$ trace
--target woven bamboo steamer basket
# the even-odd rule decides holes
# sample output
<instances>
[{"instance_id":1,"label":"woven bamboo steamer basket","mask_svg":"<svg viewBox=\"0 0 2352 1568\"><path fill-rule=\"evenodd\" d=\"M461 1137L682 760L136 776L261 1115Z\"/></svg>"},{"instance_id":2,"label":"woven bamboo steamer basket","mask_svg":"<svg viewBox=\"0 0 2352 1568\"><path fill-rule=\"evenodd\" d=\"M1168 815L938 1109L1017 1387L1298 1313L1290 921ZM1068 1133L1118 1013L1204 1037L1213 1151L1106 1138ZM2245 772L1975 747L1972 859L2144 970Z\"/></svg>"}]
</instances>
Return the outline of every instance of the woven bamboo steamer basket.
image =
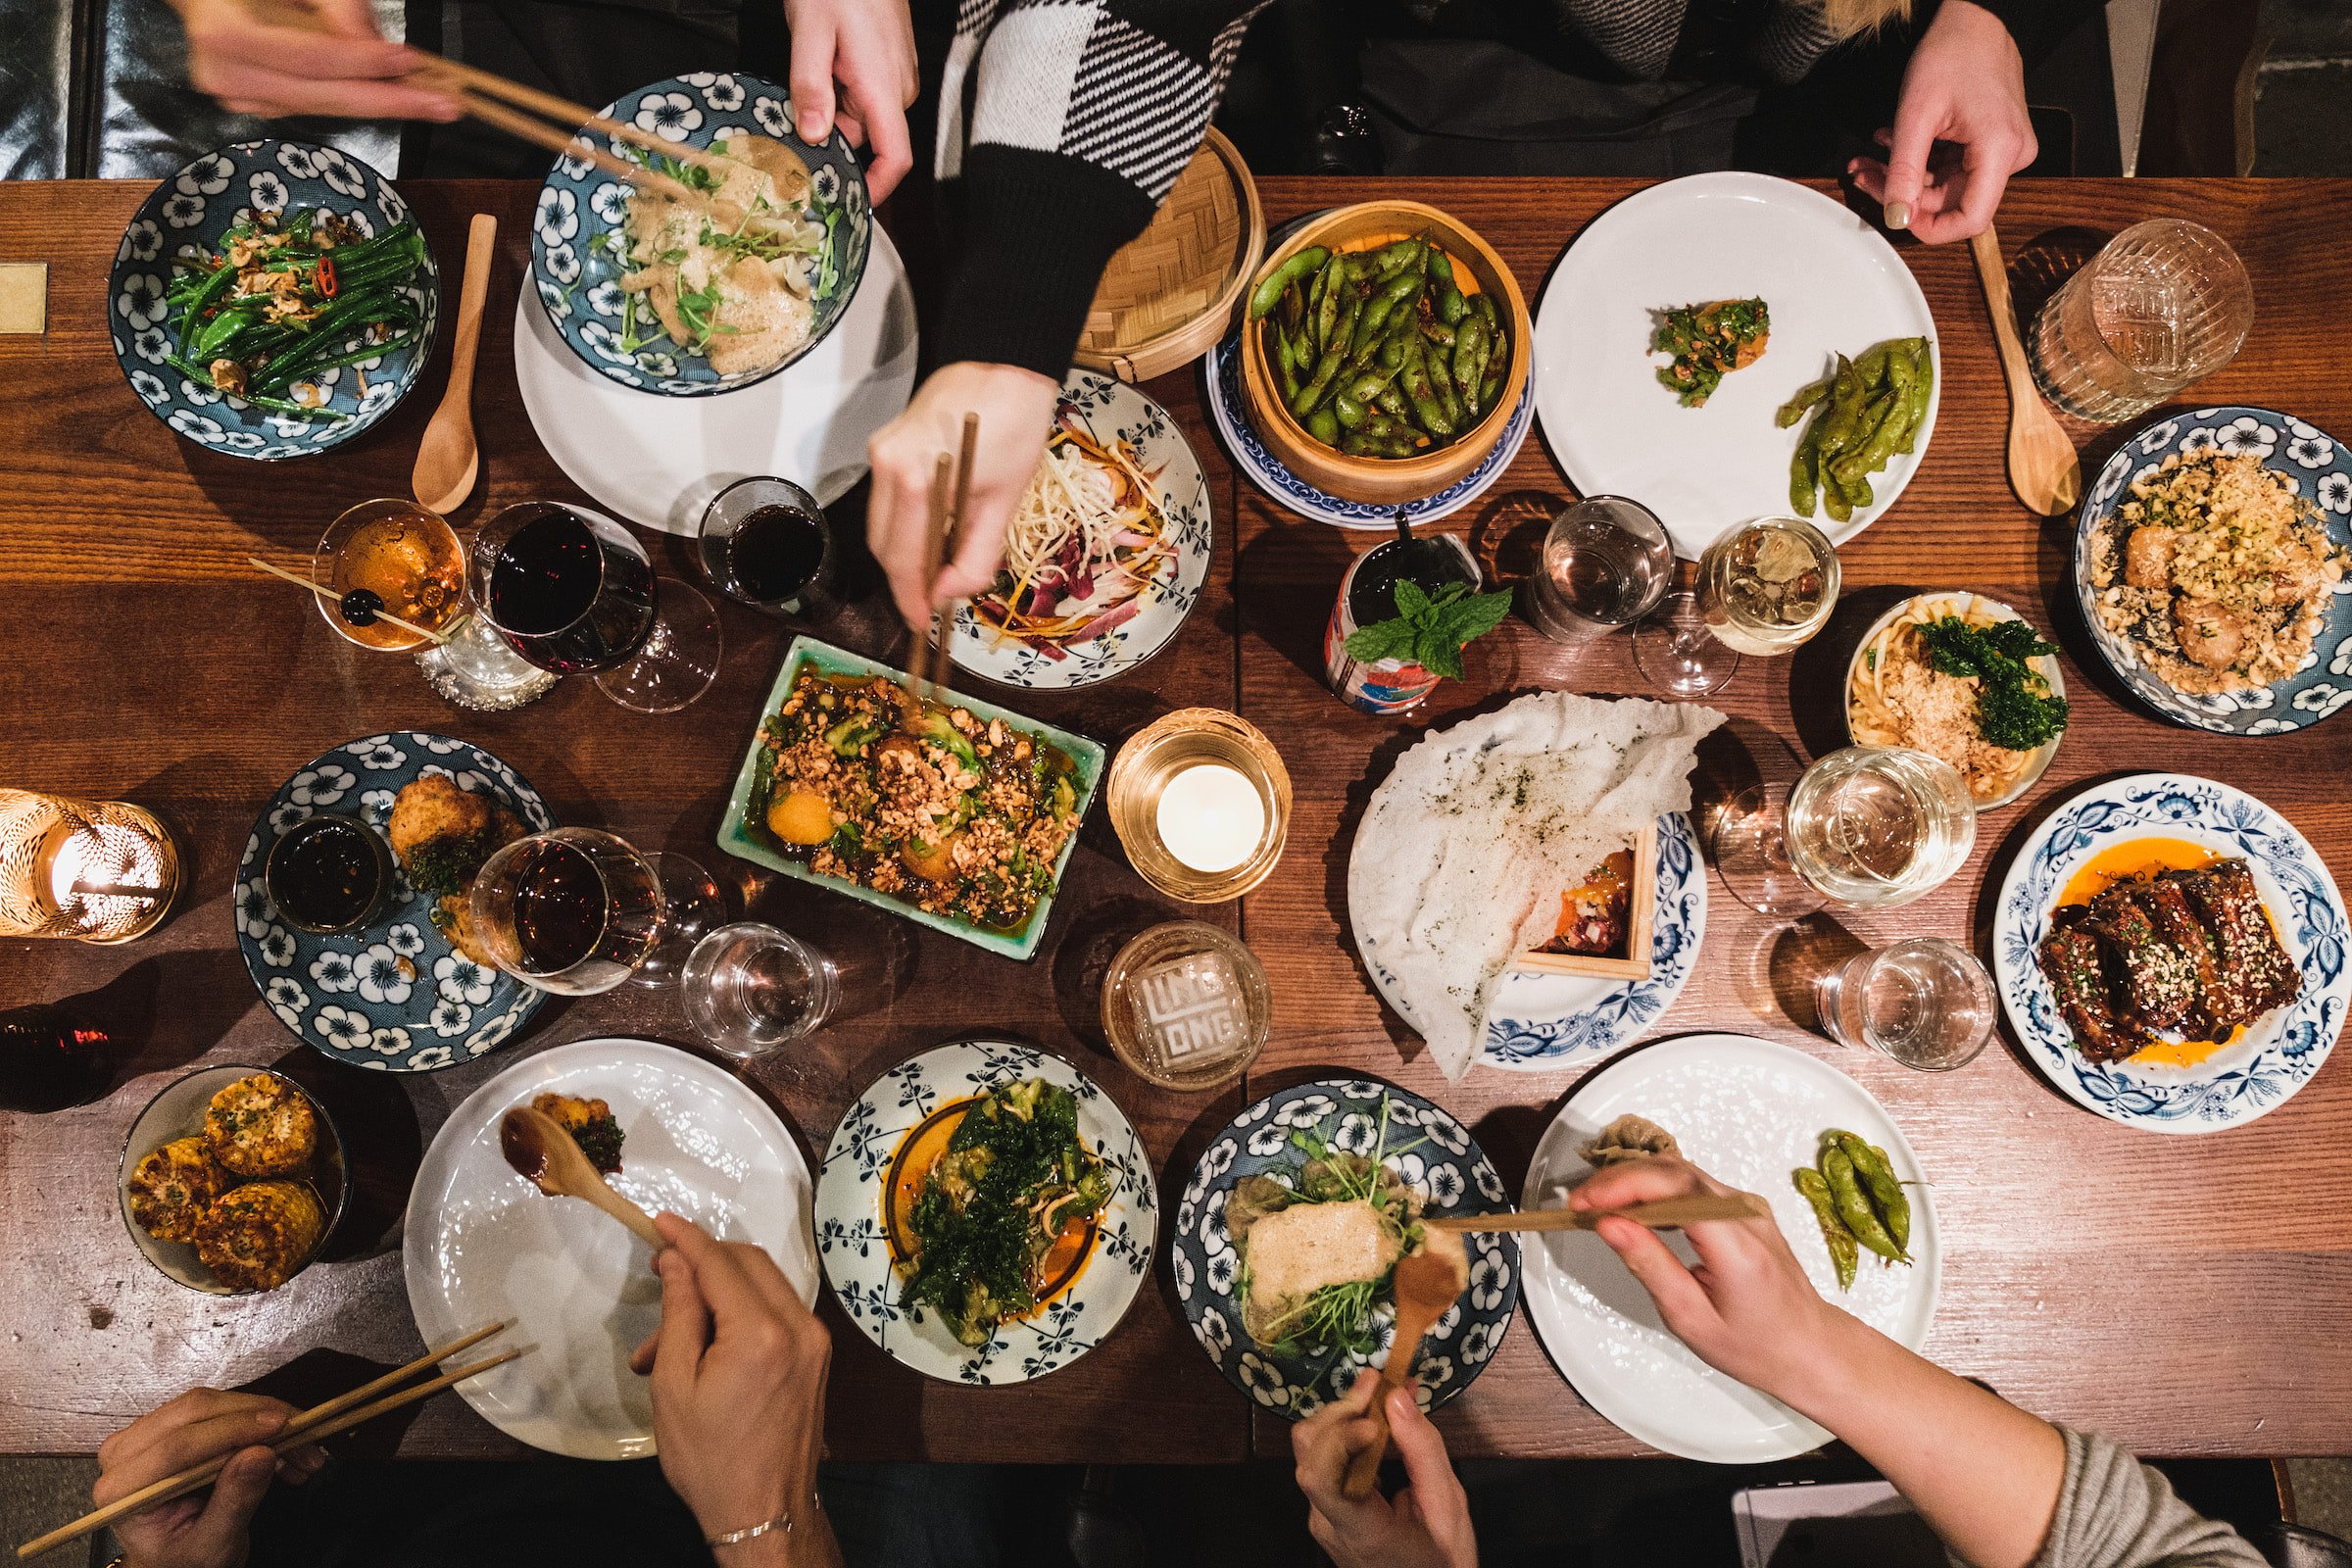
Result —
<instances>
[{"instance_id":1,"label":"woven bamboo steamer basket","mask_svg":"<svg viewBox=\"0 0 2352 1568\"><path fill-rule=\"evenodd\" d=\"M1077 364L1136 383L1175 370L1208 353L1231 330L1265 246L1265 223L1254 181L1233 143L1211 126L1203 144L1182 173L1145 231L1115 254L1105 270L1073 357Z\"/></svg>"},{"instance_id":2,"label":"woven bamboo steamer basket","mask_svg":"<svg viewBox=\"0 0 2352 1568\"><path fill-rule=\"evenodd\" d=\"M1377 505L1410 504L1436 494L1469 474L1497 445L1528 380L1530 314L1512 272L1489 244L1465 224L1434 207L1407 201L1377 201L1334 209L1298 226L1263 260L1251 280L1251 288L1300 250L1317 245L1336 250L1355 250L1374 240L1427 232L1482 289L1494 295L1510 337L1511 364L1494 404L1475 426L1452 443L1407 459L1351 458L1312 438L1287 408L1257 330L1244 329L1241 346L1241 379L1250 421L1256 434L1292 473L1329 494L1351 501Z\"/></svg>"}]
</instances>

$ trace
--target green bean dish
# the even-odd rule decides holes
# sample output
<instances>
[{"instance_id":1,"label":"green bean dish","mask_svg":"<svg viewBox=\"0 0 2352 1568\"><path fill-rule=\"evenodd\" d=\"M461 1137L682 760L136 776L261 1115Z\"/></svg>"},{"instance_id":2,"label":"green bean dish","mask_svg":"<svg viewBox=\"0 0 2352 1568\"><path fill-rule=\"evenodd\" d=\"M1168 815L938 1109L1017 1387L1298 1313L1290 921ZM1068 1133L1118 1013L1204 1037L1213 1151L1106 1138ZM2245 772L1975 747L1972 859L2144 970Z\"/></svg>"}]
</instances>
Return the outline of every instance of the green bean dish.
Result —
<instances>
[{"instance_id":1,"label":"green bean dish","mask_svg":"<svg viewBox=\"0 0 2352 1568\"><path fill-rule=\"evenodd\" d=\"M1839 354L1835 371L1802 389L1779 409L1776 423L1786 429L1812 416L1790 461L1789 499L1798 516L1813 517L1817 499L1833 522L1842 523L1876 500L1869 476L1884 469L1893 456L1912 453L1934 390L1934 355L1927 337L1882 341L1851 361Z\"/></svg>"}]
</instances>

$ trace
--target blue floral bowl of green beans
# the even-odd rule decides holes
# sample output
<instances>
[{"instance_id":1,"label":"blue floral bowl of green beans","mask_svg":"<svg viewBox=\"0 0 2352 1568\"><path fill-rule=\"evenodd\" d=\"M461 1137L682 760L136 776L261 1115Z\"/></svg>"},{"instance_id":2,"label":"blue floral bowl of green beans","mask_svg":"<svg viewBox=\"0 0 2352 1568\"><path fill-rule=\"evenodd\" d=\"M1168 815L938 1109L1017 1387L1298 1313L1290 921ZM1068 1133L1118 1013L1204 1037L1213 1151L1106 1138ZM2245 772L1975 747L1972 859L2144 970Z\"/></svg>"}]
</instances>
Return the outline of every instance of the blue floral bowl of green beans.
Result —
<instances>
[{"instance_id":1,"label":"blue floral bowl of green beans","mask_svg":"<svg viewBox=\"0 0 2352 1568\"><path fill-rule=\"evenodd\" d=\"M803 161L810 180L799 207L813 235L808 297L813 309L807 338L775 362L722 375L702 352L671 337L641 295L622 286L635 270L626 226L631 183L575 155L558 158L540 191L532 227L533 284L552 324L569 349L594 370L625 386L656 395L689 397L732 392L780 372L810 353L841 319L862 277L870 247L872 213L861 171L845 137L837 130L821 145L798 137L787 89L748 73L695 73L651 83L616 100L601 113L682 148L705 149L738 131L777 141ZM590 133L597 148L703 190L702 171L686 162L610 135ZM716 313L714 293L694 324Z\"/></svg>"},{"instance_id":2,"label":"blue floral bowl of green beans","mask_svg":"<svg viewBox=\"0 0 2352 1568\"><path fill-rule=\"evenodd\" d=\"M110 276L107 311L114 351L135 395L160 420L197 446L234 457L274 461L306 457L340 446L385 416L404 398L431 354L437 325L438 268L422 232L397 189L371 167L334 148L272 139L238 143L200 156L156 187L127 227Z\"/></svg>"}]
</instances>

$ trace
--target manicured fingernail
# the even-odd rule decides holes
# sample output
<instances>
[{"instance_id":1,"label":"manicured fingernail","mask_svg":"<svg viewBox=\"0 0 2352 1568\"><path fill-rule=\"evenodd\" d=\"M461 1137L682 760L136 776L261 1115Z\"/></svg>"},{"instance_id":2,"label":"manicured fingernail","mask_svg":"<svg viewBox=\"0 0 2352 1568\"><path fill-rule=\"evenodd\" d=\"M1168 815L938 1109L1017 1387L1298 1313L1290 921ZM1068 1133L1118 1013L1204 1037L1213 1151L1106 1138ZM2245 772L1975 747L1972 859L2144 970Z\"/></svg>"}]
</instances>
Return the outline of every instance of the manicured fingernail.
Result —
<instances>
[{"instance_id":1,"label":"manicured fingernail","mask_svg":"<svg viewBox=\"0 0 2352 1568\"><path fill-rule=\"evenodd\" d=\"M1908 228L1911 216L1909 203L1897 200L1885 203L1884 214L1885 224L1887 228L1899 230Z\"/></svg>"}]
</instances>

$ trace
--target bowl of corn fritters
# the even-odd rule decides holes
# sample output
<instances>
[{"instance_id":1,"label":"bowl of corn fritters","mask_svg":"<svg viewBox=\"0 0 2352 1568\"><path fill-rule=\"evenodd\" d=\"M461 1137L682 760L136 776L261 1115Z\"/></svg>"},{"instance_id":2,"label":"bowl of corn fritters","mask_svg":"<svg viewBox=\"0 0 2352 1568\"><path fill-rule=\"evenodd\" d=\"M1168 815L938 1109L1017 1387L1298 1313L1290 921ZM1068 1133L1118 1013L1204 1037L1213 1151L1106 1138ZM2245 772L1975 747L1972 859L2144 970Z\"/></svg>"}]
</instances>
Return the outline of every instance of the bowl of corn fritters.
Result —
<instances>
[{"instance_id":1,"label":"bowl of corn fritters","mask_svg":"<svg viewBox=\"0 0 2352 1568\"><path fill-rule=\"evenodd\" d=\"M342 1213L350 1189L343 1144L331 1118L291 1079L265 1068L229 1065L197 1069L168 1084L136 1118L125 1141L119 1181L123 1217L134 1244L162 1273L190 1288L219 1296L264 1292L283 1286L318 1254Z\"/></svg>"}]
</instances>

